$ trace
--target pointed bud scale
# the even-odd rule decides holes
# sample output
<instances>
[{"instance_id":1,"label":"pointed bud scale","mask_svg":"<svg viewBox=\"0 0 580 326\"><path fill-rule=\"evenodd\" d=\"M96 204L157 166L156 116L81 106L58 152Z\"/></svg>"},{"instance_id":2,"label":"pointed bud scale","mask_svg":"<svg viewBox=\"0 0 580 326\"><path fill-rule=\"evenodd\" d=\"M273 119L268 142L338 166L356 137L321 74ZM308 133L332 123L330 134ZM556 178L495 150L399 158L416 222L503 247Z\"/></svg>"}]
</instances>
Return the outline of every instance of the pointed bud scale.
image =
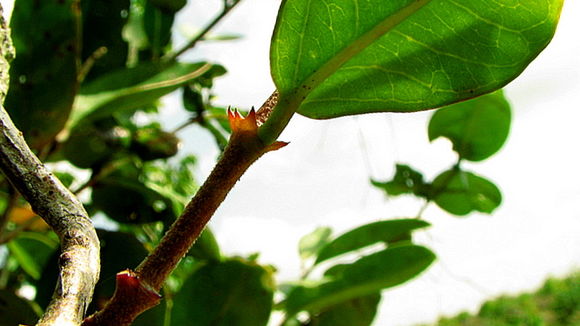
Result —
<instances>
[{"instance_id":1,"label":"pointed bud scale","mask_svg":"<svg viewBox=\"0 0 580 326\"><path fill-rule=\"evenodd\" d=\"M254 109L252 108L248 114L245 118L236 110L228 109L228 119L233 133L250 133L257 134L257 128L258 128L256 120L256 114Z\"/></svg>"}]
</instances>

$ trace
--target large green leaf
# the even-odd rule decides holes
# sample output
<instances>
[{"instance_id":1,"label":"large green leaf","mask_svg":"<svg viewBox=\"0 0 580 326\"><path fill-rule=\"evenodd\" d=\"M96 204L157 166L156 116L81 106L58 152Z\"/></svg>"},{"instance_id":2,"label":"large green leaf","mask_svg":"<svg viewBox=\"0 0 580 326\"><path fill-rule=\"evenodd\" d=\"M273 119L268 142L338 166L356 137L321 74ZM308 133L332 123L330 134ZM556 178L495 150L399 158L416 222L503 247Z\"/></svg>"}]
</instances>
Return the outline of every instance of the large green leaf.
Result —
<instances>
[{"instance_id":1,"label":"large green leaf","mask_svg":"<svg viewBox=\"0 0 580 326\"><path fill-rule=\"evenodd\" d=\"M510 107L501 90L493 93L474 99L449 106L436 111L430 120L428 130L430 141L440 137L445 137L451 140L454 150L459 154L460 158L473 161L481 161L496 153L502 146L507 138L510 129L511 115Z\"/></svg>"},{"instance_id":2,"label":"large green leaf","mask_svg":"<svg viewBox=\"0 0 580 326\"><path fill-rule=\"evenodd\" d=\"M133 68L123 69L106 75L82 87L80 93L75 102L75 106L70 123L71 127L77 124L83 119L93 119L105 117L116 111L135 109L150 104L165 95L192 81L211 70L211 65L204 63L178 63L166 68L153 64L146 64Z\"/></svg>"},{"instance_id":3,"label":"large green leaf","mask_svg":"<svg viewBox=\"0 0 580 326\"><path fill-rule=\"evenodd\" d=\"M353 299L375 294L383 289L398 285L414 277L427 268L436 257L431 251L424 247L409 244L394 247L366 256L351 264L347 265L328 282L313 287L301 286L295 287L287 296L284 307L288 315L292 316L301 311L308 311L312 313L320 312L329 307L337 304L347 302Z\"/></svg>"},{"instance_id":4,"label":"large green leaf","mask_svg":"<svg viewBox=\"0 0 580 326\"><path fill-rule=\"evenodd\" d=\"M455 215L466 215L473 211L477 211L490 214L501 204L502 198L501 193L495 184L488 180L472 173L456 169L452 169L445 172L436 177L432 184L435 193L433 195L435 203L441 208Z\"/></svg>"},{"instance_id":5,"label":"large green leaf","mask_svg":"<svg viewBox=\"0 0 580 326\"><path fill-rule=\"evenodd\" d=\"M407 240L413 230L430 226L427 222L416 219L399 219L397 220L389 220L370 223L347 232L327 244L319 251L316 263L319 263L328 259L359 249L372 245L379 242L390 243L402 240Z\"/></svg>"},{"instance_id":6,"label":"large green leaf","mask_svg":"<svg viewBox=\"0 0 580 326\"><path fill-rule=\"evenodd\" d=\"M55 1L20 0L15 2L11 22L12 36L17 55L11 64L10 75L10 89L6 99L5 105L16 125L23 133L30 147L39 148L48 143L62 130L69 116L78 87L77 78L77 69L80 47L77 25L80 16L77 0Z\"/></svg>"},{"instance_id":7,"label":"large green leaf","mask_svg":"<svg viewBox=\"0 0 580 326\"><path fill-rule=\"evenodd\" d=\"M330 307L319 314L311 316L310 326L370 326L376 314L381 297L381 293L375 293L375 294L353 299L349 301Z\"/></svg>"},{"instance_id":8,"label":"large green leaf","mask_svg":"<svg viewBox=\"0 0 580 326\"><path fill-rule=\"evenodd\" d=\"M194 273L186 282L178 293L174 297L171 320L173 325L220 326L259 326L267 324L272 306L273 292L273 279L271 270L250 262L239 260L229 260L219 263L209 263Z\"/></svg>"},{"instance_id":9,"label":"large green leaf","mask_svg":"<svg viewBox=\"0 0 580 326\"><path fill-rule=\"evenodd\" d=\"M371 112L406 112L434 108L487 93L502 87L519 75L549 42L555 30L563 0L549 0L527 1L524 6L512 0L489 1L485 0L455 1L451 0L371 0L363 1L341 0L316 1L308 0L284 0L280 9L270 51L272 76L282 98L295 105L302 103L297 112L312 118L327 118Z\"/></svg>"},{"instance_id":10,"label":"large green leaf","mask_svg":"<svg viewBox=\"0 0 580 326\"><path fill-rule=\"evenodd\" d=\"M122 37L122 31L128 20L128 13L130 9L131 0L82 0L81 4L83 16L83 44L82 55L83 61L90 60L94 60L92 67L88 76L85 80L92 79L110 71L116 70L124 67L127 61L128 51L128 45ZM96 50L106 48L106 53L96 60L93 56Z\"/></svg>"}]
</instances>

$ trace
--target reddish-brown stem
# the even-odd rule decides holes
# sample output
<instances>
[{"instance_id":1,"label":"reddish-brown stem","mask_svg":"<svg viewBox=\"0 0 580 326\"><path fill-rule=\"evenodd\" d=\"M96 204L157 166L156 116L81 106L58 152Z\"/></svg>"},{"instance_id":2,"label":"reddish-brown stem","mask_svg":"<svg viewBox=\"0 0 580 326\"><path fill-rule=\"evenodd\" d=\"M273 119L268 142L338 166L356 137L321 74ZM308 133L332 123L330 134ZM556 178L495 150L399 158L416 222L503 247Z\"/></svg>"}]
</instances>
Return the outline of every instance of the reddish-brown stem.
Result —
<instances>
[{"instance_id":1,"label":"reddish-brown stem","mask_svg":"<svg viewBox=\"0 0 580 326\"><path fill-rule=\"evenodd\" d=\"M262 143L257 134L257 129L255 112L251 112L249 118L243 119L238 115L230 114L233 132L231 138L220 159L207 179L187 206L182 214L174 223L155 249L137 268L132 277L132 282L118 282L118 287L113 297L104 309L84 321L83 326L110 325L129 325L139 314L157 304L159 299L152 294L160 290L164 282L201 233L218 207L248 167L266 152L282 147L285 143L277 143L267 146Z\"/></svg>"}]
</instances>

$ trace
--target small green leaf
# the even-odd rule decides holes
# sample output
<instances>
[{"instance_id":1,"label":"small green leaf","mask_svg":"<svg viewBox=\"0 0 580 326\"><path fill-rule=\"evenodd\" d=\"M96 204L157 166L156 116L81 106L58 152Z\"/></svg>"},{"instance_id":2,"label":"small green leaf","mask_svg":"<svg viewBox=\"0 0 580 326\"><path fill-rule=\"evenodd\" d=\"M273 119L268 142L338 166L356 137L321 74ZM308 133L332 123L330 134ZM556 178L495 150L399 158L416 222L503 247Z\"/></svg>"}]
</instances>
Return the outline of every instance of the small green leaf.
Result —
<instances>
[{"instance_id":1,"label":"small green leaf","mask_svg":"<svg viewBox=\"0 0 580 326\"><path fill-rule=\"evenodd\" d=\"M318 313L334 305L347 302L353 299L375 294L381 290L401 284L416 276L428 267L434 261L435 256L431 251L424 247L413 245L401 245L378 252L364 257L344 268L338 277L332 278L327 282L314 287L297 286L287 296L284 307L288 316L292 316L301 311L308 311L312 313Z\"/></svg>"},{"instance_id":2,"label":"small green leaf","mask_svg":"<svg viewBox=\"0 0 580 326\"><path fill-rule=\"evenodd\" d=\"M399 219L397 220L389 220L376 222L364 225L343 234L327 244L320 250L316 260L316 264L331 258L359 249L372 245L379 242L392 243L397 241L409 239L411 231L429 226L427 222L415 219Z\"/></svg>"},{"instance_id":3,"label":"small green leaf","mask_svg":"<svg viewBox=\"0 0 580 326\"><path fill-rule=\"evenodd\" d=\"M234 259L218 263L209 263L195 272L185 283L181 289L174 297L171 320L173 325L188 325L195 321L195 326L263 326L267 324L272 307L273 293L273 284L272 271L256 264Z\"/></svg>"},{"instance_id":4,"label":"small green leaf","mask_svg":"<svg viewBox=\"0 0 580 326\"><path fill-rule=\"evenodd\" d=\"M298 106L298 112L308 117L321 119L373 112L408 112L434 108L478 96L499 89L515 78L549 43L555 31L563 0L546 0L529 2L524 6L514 5L513 0L501 0L492 2L485 0L458 1L444 0L400 0L392 1L376 0L362 1L340 0L318 1L304 0L282 1L275 28L270 52L272 76L282 99L294 106Z\"/></svg>"},{"instance_id":5,"label":"small green leaf","mask_svg":"<svg viewBox=\"0 0 580 326\"><path fill-rule=\"evenodd\" d=\"M428 133L431 141L439 137L446 137L452 142L454 150L459 154L460 158L473 161L481 161L496 153L503 145L509 133L511 118L510 106L501 90L493 93L474 99L449 106L436 111L429 122Z\"/></svg>"},{"instance_id":6,"label":"small green leaf","mask_svg":"<svg viewBox=\"0 0 580 326\"><path fill-rule=\"evenodd\" d=\"M323 246L324 246L329 242L332 231L329 227L318 227L317 229L301 238L299 242L299 252L300 256L303 260L315 256Z\"/></svg>"},{"instance_id":7,"label":"small green leaf","mask_svg":"<svg viewBox=\"0 0 580 326\"><path fill-rule=\"evenodd\" d=\"M28 301L19 297L15 294L5 289L0 289L0 326L28 325L32 325L36 323L39 316L37 314Z\"/></svg>"},{"instance_id":8,"label":"small green leaf","mask_svg":"<svg viewBox=\"0 0 580 326\"><path fill-rule=\"evenodd\" d=\"M478 211L484 213L491 213L501 204L502 196L500 191L497 186L488 180L469 172L455 169L441 173L432 183L434 191L434 202L441 208L452 214L461 216L466 215L473 211Z\"/></svg>"},{"instance_id":9,"label":"small green leaf","mask_svg":"<svg viewBox=\"0 0 580 326\"><path fill-rule=\"evenodd\" d=\"M318 314L311 317L310 326L369 326L371 325L376 314L381 297L381 293L376 293L374 294L357 298L332 306Z\"/></svg>"},{"instance_id":10,"label":"small green leaf","mask_svg":"<svg viewBox=\"0 0 580 326\"><path fill-rule=\"evenodd\" d=\"M425 197L426 195L428 184L427 186L423 180L423 175L407 165L397 164L395 175L392 180L385 182L380 182L375 180L371 180L372 185L385 191L388 195L395 196L406 194L413 194L419 197Z\"/></svg>"},{"instance_id":11,"label":"small green leaf","mask_svg":"<svg viewBox=\"0 0 580 326\"><path fill-rule=\"evenodd\" d=\"M82 120L92 120L108 116L112 113L117 111L135 109L150 104L163 96L200 77L210 69L211 65L204 63L195 63L189 64L177 63L170 67L163 69L158 65L146 64L133 68L129 68L110 73L83 86L75 102L75 107L71 119L70 125L75 126Z\"/></svg>"},{"instance_id":12,"label":"small green leaf","mask_svg":"<svg viewBox=\"0 0 580 326\"><path fill-rule=\"evenodd\" d=\"M149 44L151 52L151 56L153 60L157 60L169 49L169 45L171 41L172 29L175 16L175 13L167 10L162 10L154 5L151 1L146 1L143 19L144 21L145 31L149 40ZM161 2L162 0L157 1Z\"/></svg>"}]
</instances>

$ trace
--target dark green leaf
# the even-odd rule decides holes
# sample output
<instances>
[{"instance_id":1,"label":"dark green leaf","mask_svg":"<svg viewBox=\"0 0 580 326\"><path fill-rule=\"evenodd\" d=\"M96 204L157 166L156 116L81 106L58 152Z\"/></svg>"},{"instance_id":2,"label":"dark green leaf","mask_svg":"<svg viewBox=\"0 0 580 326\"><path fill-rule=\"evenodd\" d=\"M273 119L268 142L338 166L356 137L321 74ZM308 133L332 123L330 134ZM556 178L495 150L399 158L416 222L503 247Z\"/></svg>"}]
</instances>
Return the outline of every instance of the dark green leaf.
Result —
<instances>
[{"instance_id":1,"label":"dark green leaf","mask_svg":"<svg viewBox=\"0 0 580 326\"><path fill-rule=\"evenodd\" d=\"M186 282L180 291L175 295L174 300L171 319L173 325L187 325L194 321L196 326L258 326L267 324L272 306L273 294L273 284L272 271L259 265L238 260L231 260L219 263L209 263L195 272Z\"/></svg>"},{"instance_id":2,"label":"dark green leaf","mask_svg":"<svg viewBox=\"0 0 580 326\"><path fill-rule=\"evenodd\" d=\"M87 59L95 61L85 81L89 80L111 71L124 67L127 61L128 49L128 45L122 37L122 31L127 21L130 5L130 0L82 0L81 4L83 16L83 40L82 59L84 63ZM97 50L104 47L107 52L101 57L96 60L93 58L89 59Z\"/></svg>"},{"instance_id":3,"label":"dark green leaf","mask_svg":"<svg viewBox=\"0 0 580 326\"><path fill-rule=\"evenodd\" d=\"M321 248L329 242L332 231L329 227L319 227L312 232L302 237L299 242L299 254L302 259L307 259L316 255L317 255Z\"/></svg>"},{"instance_id":4,"label":"dark green leaf","mask_svg":"<svg viewBox=\"0 0 580 326\"><path fill-rule=\"evenodd\" d=\"M19 0L15 4L11 20L12 38L17 53L16 58L11 62L10 77L10 90L6 99L5 105L16 125L23 133L29 145L34 148L39 148L48 143L62 130L70 114L77 88L77 65L80 51L76 25L80 17L75 0L53 1Z\"/></svg>"},{"instance_id":5,"label":"dark green leaf","mask_svg":"<svg viewBox=\"0 0 580 326\"><path fill-rule=\"evenodd\" d=\"M151 4L156 7L160 9L169 13L174 13L180 10L187 4L187 0L150 0Z\"/></svg>"},{"instance_id":6,"label":"dark green leaf","mask_svg":"<svg viewBox=\"0 0 580 326\"><path fill-rule=\"evenodd\" d=\"M547 0L530 2L523 6L514 6L512 0L489 1L485 0L462 1L438 0L401 0L393 1L375 0L365 1L335 0L331 1L289 0L282 2L274 32L270 54L272 76L281 95L288 103L301 104L297 112L312 118L328 118L372 112L405 112L429 109L475 97L501 88L516 77L546 47L553 35L564 0Z\"/></svg>"},{"instance_id":7,"label":"dark green leaf","mask_svg":"<svg viewBox=\"0 0 580 326\"><path fill-rule=\"evenodd\" d=\"M171 30L174 20L175 13L160 9L153 4L152 1L147 1L145 6L144 17L143 16L144 21L145 31L149 40L149 42L151 53L151 57L155 60L159 59L164 53L170 43L172 30Z\"/></svg>"},{"instance_id":8,"label":"dark green leaf","mask_svg":"<svg viewBox=\"0 0 580 326\"><path fill-rule=\"evenodd\" d=\"M99 127L92 123L88 123L79 125L72 130L69 136L62 146L62 153L63 157L76 166L80 168L90 168L102 164L110 159L121 150L127 148L130 141L130 134L128 130L119 126L113 126Z\"/></svg>"},{"instance_id":9,"label":"dark green leaf","mask_svg":"<svg viewBox=\"0 0 580 326\"><path fill-rule=\"evenodd\" d=\"M203 63L186 64L182 63L176 63L170 67L163 69L157 65L147 64L110 73L88 84L83 86L75 104L75 108L71 117L71 127L77 124L82 120L92 120L108 116L114 112L135 109L150 104L165 95L194 80L209 70L211 65Z\"/></svg>"},{"instance_id":10,"label":"dark green leaf","mask_svg":"<svg viewBox=\"0 0 580 326\"><path fill-rule=\"evenodd\" d=\"M424 183L422 174L413 169L407 165L397 164L395 175L392 180L386 182L382 182L371 180L372 185L385 191L388 195L395 196L406 194L413 194L419 197L425 197L427 192L428 185Z\"/></svg>"},{"instance_id":11,"label":"dark green leaf","mask_svg":"<svg viewBox=\"0 0 580 326\"><path fill-rule=\"evenodd\" d=\"M434 202L441 208L454 215L466 215L473 211L477 211L490 214L501 204L502 198L500 190L491 182L470 172L454 169L441 173L432 183L434 191Z\"/></svg>"},{"instance_id":12,"label":"dark green leaf","mask_svg":"<svg viewBox=\"0 0 580 326\"><path fill-rule=\"evenodd\" d=\"M143 173L142 169L133 162L127 162L118 166L116 171L101 179L93 186L92 197L93 206L102 211L111 218L122 223L144 223L163 220L170 221L176 217L179 209L185 199L181 199L180 195L174 192L170 184L165 183L161 184L154 180L155 176ZM181 205L176 210L175 205Z\"/></svg>"},{"instance_id":13,"label":"dark green leaf","mask_svg":"<svg viewBox=\"0 0 580 326\"><path fill-rule=\"evenodd\" d=\"M200 114L205 110L205 106L202 93L201 95L201 90L195 88L192 85L183 87L183 93L182 97L184 108L188 111Z\"/></svg>"},{"instance_id":14,"label":"dark green leaf","mask_svg":"<svg viewBox=\"0 0 580 326\"><path fill-rule=\"evenodd\" d=\"M427 222L415 219L401 219L397 220L389 220L376 222L364 225L343 234L334 240L325 245L319 252L316 262L317 264L321 262L339 255L369 246L378 242L391 243L402 240L409 239L410 234L413 230L430 226Z\"/></svg>"},{"instance_id":15,"label":"dark green leaf","mask_svg":"<svg viewBox=\"0 0 580 326\"><path fill-rule=\"evenodd\" d=\"M217 241L213 233L208 227L206 227L187 254L193 257L200 260L221 261L221 254L219 246Z\"/></svg>"},{"instance_id":16,"label":"dark green leaf","mask_svg":"<svg viewBox=\"0 0 580 326\"><path fill-rule=\"evenodd\" d=\"M427 268L435 259L434 254L426 248L414 245L401 245L366 256L345 267L339 276L320 285L311 287L297 286L289 294L285 302L285 309L289 317L301 311L308 311L312 313L318 313L331 306L349 301L353 299L375 294L383 289L395 286L405 282L414 277Z\"/></svg>"},{"instance_id":17,"label":"dark green leaf","mask_svg":"<svg viewBox=\"0 0 580 326\"><path fill-rule=\"evenodd\" d=\"M496 153L502 146L507 138L510 129L511 115L510 107L501 90L493 93L474 99L449 106L436 111L429 123L429 137L431 141L439 137L445 137L451 140L454 150L459 154L460 158L473 161L481 161Z\"/></svg>"},{"instance_id":18,"label":"dark green leaf","mask_svg":"<svg viewBox=\"0 0 580 326\"><path fill-rule=\"evenodd\" d=\"M32 307L29 302L17 296L13 293L4 289L0 289L0 326L12 326L24 324L32 325L36 323L39 316L37 314Z\"/></svg>"},{"instance_id":19,"label":"dark green leaf","mask_svg":"<svg viewBox=\"0 0 580 326\"><path fill-rule=\"evenodd\" d=\"M318 314L312 317L309 326L370 326L376 314L381 297L380 293L370 295L353 299L349 301L332 306Z\"/></svg>"},{"instance_id":20,"label":"dark green leaf","mask_svg":"<svg viewBox=\"0 0 580 326\"><path fill-rule=\"evenodd\" d=\"M177 154L180 143L179 137L178 139L175 134L161 130L159 126L155 125L150 125L138 129L133 135L132 141L130 149L144 161L148 161L158 159L162 159L171 157Z\"/></svg>"}]
</instances>

